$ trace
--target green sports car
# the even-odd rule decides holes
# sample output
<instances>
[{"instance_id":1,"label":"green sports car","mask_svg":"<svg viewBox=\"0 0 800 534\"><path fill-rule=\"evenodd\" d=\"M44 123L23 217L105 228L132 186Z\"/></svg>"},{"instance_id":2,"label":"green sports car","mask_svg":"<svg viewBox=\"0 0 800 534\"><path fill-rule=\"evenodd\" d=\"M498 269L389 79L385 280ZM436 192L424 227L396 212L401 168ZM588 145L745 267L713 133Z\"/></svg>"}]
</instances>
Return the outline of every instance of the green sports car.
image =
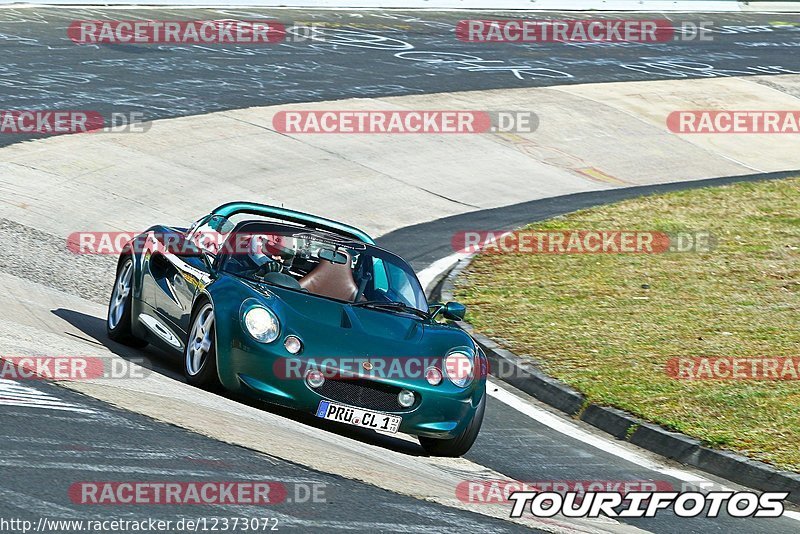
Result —
<instances>
[{"instance_id":1,"label":"green sports car","mask_svg":"<svg viewBox=\"0 0 800 534\"><path fill-rule=\"evenodd\" d=\"M127 243L119 259L107 319L108 336L117 342L142 346L148 342L183 355L185 376L190 384L207 389L224 388L335 421L385 433L402 432L418 436L422 448L432 455L459 456L467 452L477 437L485 410L488 360L469 335L448 321L463 319L465 308L456 302L430 305L412 268L398 256L376 246L372 238L357 228L308 214L259 204L236 201L219 207L186 229L156 225Z\"/></svg>"}]
</instances>

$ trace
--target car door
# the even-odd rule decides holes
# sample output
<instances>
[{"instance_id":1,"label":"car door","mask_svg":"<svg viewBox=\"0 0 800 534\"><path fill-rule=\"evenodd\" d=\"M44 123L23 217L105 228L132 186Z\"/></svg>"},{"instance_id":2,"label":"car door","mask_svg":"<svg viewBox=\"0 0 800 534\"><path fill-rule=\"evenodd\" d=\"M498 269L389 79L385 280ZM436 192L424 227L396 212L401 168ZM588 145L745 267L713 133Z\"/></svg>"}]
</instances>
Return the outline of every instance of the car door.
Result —
<instances>
[{"instance_id":1,"label":"car door","mask_svg":"<svg viewBox=\"0 0 800 534\"><path fill-rule=\"evenodd\" d=\"M205 259L198 249L185 240L185 230L158 226L147 233L143 260L142 293L143 301L149 306L141 312L138 320L142 323L170 348L182 351L190 319L191 307L197 292L212 280L209 260Z\"/></svg>"},{"instance_id":2,"label":"car door","mask_svg":"<svg viewBox=\"0 0 800 534\"><path fill-rule=\"evenodd\" d=\"M159 314L166 320L181 340L185 340L189 327L192 304L198 292L211 281L211 274L208 262L200 256L177 253L171 251L155 252L151 260L151 271L159 290L156 294L156 308Z\"/></svg>"}]
</instances>

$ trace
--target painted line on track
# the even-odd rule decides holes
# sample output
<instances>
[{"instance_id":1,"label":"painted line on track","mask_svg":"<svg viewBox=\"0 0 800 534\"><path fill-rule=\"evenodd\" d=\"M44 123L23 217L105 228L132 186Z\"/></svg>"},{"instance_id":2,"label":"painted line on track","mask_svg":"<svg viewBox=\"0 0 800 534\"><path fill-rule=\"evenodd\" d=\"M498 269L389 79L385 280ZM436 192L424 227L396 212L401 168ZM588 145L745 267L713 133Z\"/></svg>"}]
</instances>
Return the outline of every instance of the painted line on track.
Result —
<instances>
[{"instance_id":1,"label":"painted line on track","mask_svg":"<svg viewBox=\"0 0 800 534\"><path fill-rule=\"evenodd\" d=\"M577 424L560 416L550 412L517 395L506 389L495 380L489 380L491 388L487 388L487 393L492 397L536 421L556 431L604 452L608 453L644 468L685 482L707 484L720 485L712 480L683 469L678 468L650 459L635 451L615 443L610 439L597 435L582 428ZM800 512L785 511L784 516L800 522ZM735 491L732 487L721 486L720 490Z\"/></svg>"},{"instance_id":2,"label":"painted line on track","mask_svg":"<svg viewBox=\"0 0 800 534\"><path fill-rule=\"evenodd\" d=\"M0 379L0 405L30 408L40 408L61 411L67 411L80 413L93 414L97 413L95 410L75 404L66 402L54 396L48 394L32 387L26 386L12 380L4 379Z\"/></svg>"}]
</instances>

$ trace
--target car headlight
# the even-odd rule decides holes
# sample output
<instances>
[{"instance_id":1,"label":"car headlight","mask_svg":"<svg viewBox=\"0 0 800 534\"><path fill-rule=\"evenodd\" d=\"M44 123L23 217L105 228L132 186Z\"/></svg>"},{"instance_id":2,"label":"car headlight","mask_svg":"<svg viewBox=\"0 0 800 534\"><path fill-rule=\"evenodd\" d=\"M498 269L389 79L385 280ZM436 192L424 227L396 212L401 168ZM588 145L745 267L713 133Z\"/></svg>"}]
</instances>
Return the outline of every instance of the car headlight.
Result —
<instances>
[{"instance_id":1,"label":"car headlight","mask_svg":"<svg viewBox=\"0 0 800 534\"><path fill-rule=\"evenodd\" d=\"M279 321L273 312L266 308L261 306L254 306L245 312L243 318L243 322L247 331L256 340L263 343L269 343L277 339L280 333L280 325Z\"/></svg>"},{"instance_id":2,"label":"car headlight","mask_svg":"<svg viewBox=\"0 0 800 534\"><path fill-rule=\"evenodd\" d=\"M455 385L459 387L464 387L469 384L473 377L474 371L472 356L465 352L457 351L453 351L446 356L445 361L445 372L450 381Z\"/></svg>"},{"instance_id":3,"label":"car headlight","mask_svg":"<svg viewBox=\"0 0 800 534\"><path fill-rule=\"evenodd\" d=\"M429 384L434 386L439 385L442 381L442 374L440 370L436 367L431 367L427 368L425 378Z\"/></svg>"}]
</instances>

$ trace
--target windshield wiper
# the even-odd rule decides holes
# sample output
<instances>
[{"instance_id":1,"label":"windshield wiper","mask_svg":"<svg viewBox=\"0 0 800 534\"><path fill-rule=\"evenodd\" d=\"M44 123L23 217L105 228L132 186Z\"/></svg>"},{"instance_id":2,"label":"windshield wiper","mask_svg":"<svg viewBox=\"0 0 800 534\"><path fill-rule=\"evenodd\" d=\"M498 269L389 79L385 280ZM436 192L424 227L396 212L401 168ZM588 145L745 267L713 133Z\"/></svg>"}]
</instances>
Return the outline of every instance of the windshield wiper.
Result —
<instances>
[{"instance_id":1,"label":"windshield wiper","mask_svg":"<svg viewBox=\"0 0 800 534\"><path fill-rule=\"evenodd\" d=\"M412 313L426 319L430 317L429 313L427 312L401 302L391 301L364 301L360 302L352 303L351 306L356 307L362 307L383 308L391 310L395 310Z\"/></svg>"}]
</instances>

